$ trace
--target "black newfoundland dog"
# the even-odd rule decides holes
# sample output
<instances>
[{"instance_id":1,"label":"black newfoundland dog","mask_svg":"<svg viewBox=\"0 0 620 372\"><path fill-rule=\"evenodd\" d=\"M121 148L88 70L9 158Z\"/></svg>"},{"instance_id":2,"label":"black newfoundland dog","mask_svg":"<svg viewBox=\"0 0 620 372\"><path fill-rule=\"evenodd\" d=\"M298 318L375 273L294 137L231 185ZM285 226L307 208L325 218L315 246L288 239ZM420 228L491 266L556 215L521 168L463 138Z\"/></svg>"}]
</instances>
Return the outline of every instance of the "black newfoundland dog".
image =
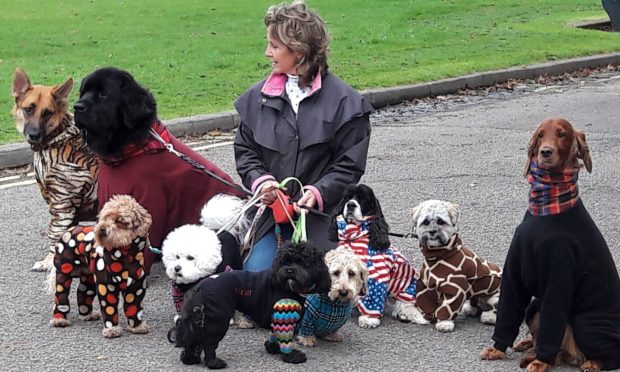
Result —
<instances>
[{"instance_id":1,"label":"black newfoundland dog","mask_svg":"<svg viewBox=\"0 0 620 372\"><path fill-rule=\"evenodd\" d=\"M241 188L234 185L232 178L202 156L174 137L157 117L155 98L127 72L111 67L96 70L84 78L81 84L79 100L75 104L75 122L85 137L87 145L100 159L97 195L100 207L115 194L126 194L135 198L153 216L153 223L148 233L152 248L158 249L169 232L182 225L199 223L200 210L211 197L221 193L245 198ZM150 268L156 257L152 251L145 251L145 272L150 273ZM178 152L190 158L194 164L189 163L166 149L171 145ZM197 169L196 162L211 173Z\"/></svg>"},{"instance_id":2,"label":"black newfoundland dog","mask_svg":"<svg viewBox=\"0 0 620 372\"><path fill-rule=\"evenodd\" d=\"M87 144L95 153L102 157L109 157L119 155L128 144L137 144L146 142L152 123L157 120L156 101L150 92L138 84L128 72L111 67L106 67L95 71L86 77L82 82L80 89L80 98L74 105L74 111L75 123L82 131L86 138Z\"/></svg>"},{"instance_id":3,"label":"black newfoundland dog","mask_svg":"<svg viewBox=\"0 0 620 372\"><path fill-rule=\"evenodd\" d=\"M324 258L324 253L311 243L295 243L287 242L278 251L271 269L259 272L233 271L211 276L203 280L187 294L185 304L176 327L172 329L178 347L182 347L181 361L186 364L196 364L201 362L201 352L204 351L204 359L208 368L217 369L226 367L226 363L221 359L216 357L216 348L227 332L230 320L235 310L240 311L249 316L261 327L272 330L270 339L264 343L269 354L282 354L283 361L296 364L306 362L305 353L292 348L293 331L302 314L304 299L303 294L312 293L326 293L330 290L331 280Z\"/></svg>"}]
</instances>

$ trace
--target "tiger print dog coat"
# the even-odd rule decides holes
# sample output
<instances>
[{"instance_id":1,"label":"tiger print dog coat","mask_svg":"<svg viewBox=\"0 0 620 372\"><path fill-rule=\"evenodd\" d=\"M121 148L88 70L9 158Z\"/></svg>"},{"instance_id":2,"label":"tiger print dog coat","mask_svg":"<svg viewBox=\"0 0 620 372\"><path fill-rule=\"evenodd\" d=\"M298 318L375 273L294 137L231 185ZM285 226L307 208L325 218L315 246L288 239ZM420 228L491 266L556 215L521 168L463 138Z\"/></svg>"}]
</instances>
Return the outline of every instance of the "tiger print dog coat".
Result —
<instances>
[{"instance_id":1,"label":"tiger print dog coat","mask_svg":"<svg viewBox=\"0 0 620 372\"><path fill-rule=\"evenodd\" d=\"M18 130L28 141L34 153L33 163L35 176L42 196L47 203L51 217L48 232L50 254L46 260L38 262L32 269L37 270L47 270L51 265L54 249L62 234L79 221L95 220L97 208L96 185L98 170L98 159L88 148L78 128L74 125L72 116L67 109L67 98L73 86L73 81L70 77L63 85L54 86L32 85L23 70L16 69L13 82L13 95L15 102L12 112Z\"/></svg>"}]
</instances>

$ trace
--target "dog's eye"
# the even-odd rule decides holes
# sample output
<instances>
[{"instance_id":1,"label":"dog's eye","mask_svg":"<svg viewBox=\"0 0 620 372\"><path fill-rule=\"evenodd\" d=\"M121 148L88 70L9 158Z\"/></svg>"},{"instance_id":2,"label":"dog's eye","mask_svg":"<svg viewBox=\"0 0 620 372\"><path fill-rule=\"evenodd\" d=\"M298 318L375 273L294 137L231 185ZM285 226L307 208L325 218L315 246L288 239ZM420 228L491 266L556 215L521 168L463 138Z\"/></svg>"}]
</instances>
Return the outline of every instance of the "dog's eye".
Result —
<instances>
[{"instance_id":1,"label":"dog's eye","mask_svg":"<svg viewBox=\"0 0 620 372\"><path fill-rule=\"evenodd\" d=\"M544 133L541 131L540 131L537 136L540 140L541 139L544 137Z\"/></svg>"},{"instance_id":2,"label":"dog's eye","mask_svg":"<svg viewBox=\"0 0 620 372\"><path fill-rule=\"evenodd\" d=\"M567 131L560 131L558 135L560 138L565 137L567 133L565 132Z\"/></svg>"},{"instance_id":3,"label":"dog's eye","mask_svg":"<svg viewBox=\"0 0 620 372\"><path fill-rule=\"evenodd\" d=\"M350 270L348 272L348 277L351 278L355 277L356 276L355 272L354 272Z\"/></svg>"},{"instance_id":4,"label":"dog's eye","mask_svg":"<svg viewBox=\"0 0 620 372\"><path fill-rule=\"evenodd\" d=\"M430 224L430 220L426 219L422 222L422 225L428 226Z\"/></svg>"},{"instance_id":5,"label":"dog's eye","mask_svg":"<svg viewBox=\"0 0 620 372\"><path fill-rule=\"evenodd\" d=\"M176 258L177 260L181 258L180 257L179 255L176 255Z\"/></svg>"},{"instance_id":6,"label":"dog's eye","mask_svg":"<svg viewBox=\"0 0 620 372\"><path fill-rule=\"evenodd\" d=\"M23 109L23 110L27 115L31 115L33 114L36 107L36 106L34 103L29 106Z\"/></svg>"},{"instance_id":7,"label":"dog's eye","mask_svg":"<svg viewBox=\"0 0 620 372\"><path fill-rule=\"evenodd\" d=\"M187 260L191 261L195 259L194 258L193 256L187 256Z\"/></svg>"},{"instance_id":8,"label":"dog's eye","mask_svg":"<svg viewBox=\"0 0 620 372\"><path fill-rule=\"evenodd\" d=\"M332 272L333 277L334 276L338 276L340 275L340 271L338 270L336 270Z\"/></svg>"},{"instance_id":9,"label":"dog's eye","mask_svg":"<svg viewBox=\"0 0 620 372\"><path fill-rule=\"evenodd\" d=\"M437 224L440 225L444 225L445 223L445 221L440 218L437 220Z\"/></svg>"},{"instance_id":10,"label":"dog's eye","mask_svg":"<svg viewBox=\"0 0 620 372\"><path fill-rule=\"evenodd\" d=\"M48 118L54 114L49 110L45 109L42 114L43 119L44 118Z\"/></svg>"},{"instance_id":11,"label":"dog's eye","mask_svg":"<svg viewBox=\"0 0 620 372\"><path fill-rule=\"evenodd\" d=\"M98 93L98 97L101 98L106 98L107 96L106 92L104 91L99 91Z\"/></svg>"}]
</instances>

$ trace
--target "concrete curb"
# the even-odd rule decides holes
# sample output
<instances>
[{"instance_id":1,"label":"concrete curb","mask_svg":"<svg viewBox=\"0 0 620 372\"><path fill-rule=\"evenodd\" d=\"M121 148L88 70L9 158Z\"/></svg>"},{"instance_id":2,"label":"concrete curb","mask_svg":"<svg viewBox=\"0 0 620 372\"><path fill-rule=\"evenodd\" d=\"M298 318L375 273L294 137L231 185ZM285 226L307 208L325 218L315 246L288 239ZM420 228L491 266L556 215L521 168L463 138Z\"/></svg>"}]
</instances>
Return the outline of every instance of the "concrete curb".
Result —
<instances>
[{"instance_id":1,"label":"concrete curb","mask_svg":"<svg viewBox=\"0 0 620 372\"><path fill-rule=\"evenodd\" d=\"M559 61L557 61L472 74L456 78L444 79L432 82L417 84L365 90L360 92L376 109L414 99L454 93L462 89L475 89L514 79L531 79L538 76L551 75L559 75L585 68L595 68L608 65L620 65L620 53L612 53ZM213 129L234 129L238 124L239 118L235 111L227 111L218 113L175 119L166 121L166 125L175 136L180 137L191 134L204 134ZM0 146L0 168L6 168L22 166L32 162L32 152L27 144L23 143Z\"/></svg>"}]
</instances>

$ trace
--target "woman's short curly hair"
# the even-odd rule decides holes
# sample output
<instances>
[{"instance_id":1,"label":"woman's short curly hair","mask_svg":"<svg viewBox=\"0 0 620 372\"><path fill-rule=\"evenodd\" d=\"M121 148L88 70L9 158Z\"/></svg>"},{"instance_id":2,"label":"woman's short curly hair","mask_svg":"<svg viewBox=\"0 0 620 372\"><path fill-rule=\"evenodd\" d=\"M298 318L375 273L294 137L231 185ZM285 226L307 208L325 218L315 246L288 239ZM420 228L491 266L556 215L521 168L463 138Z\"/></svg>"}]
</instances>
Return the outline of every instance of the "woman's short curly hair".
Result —
<instances>
[{"instance_id":1,"label":"woman's short curly hair","mask_svg":"<svg viewBox=\"0 0 620 372\"><path fill-rule=\"evenodd\" d=\"M269 37L287 46L291 51L300 53L302 57L297 64L300 86L310 85L319 70L323 73L328 70L327 55L329 44L329 39L324 21L313 11L309 9L303 1L297 0L289 4L284 3L269 7L265 16L264 21Z\"/></svg>"}]
</instances>

